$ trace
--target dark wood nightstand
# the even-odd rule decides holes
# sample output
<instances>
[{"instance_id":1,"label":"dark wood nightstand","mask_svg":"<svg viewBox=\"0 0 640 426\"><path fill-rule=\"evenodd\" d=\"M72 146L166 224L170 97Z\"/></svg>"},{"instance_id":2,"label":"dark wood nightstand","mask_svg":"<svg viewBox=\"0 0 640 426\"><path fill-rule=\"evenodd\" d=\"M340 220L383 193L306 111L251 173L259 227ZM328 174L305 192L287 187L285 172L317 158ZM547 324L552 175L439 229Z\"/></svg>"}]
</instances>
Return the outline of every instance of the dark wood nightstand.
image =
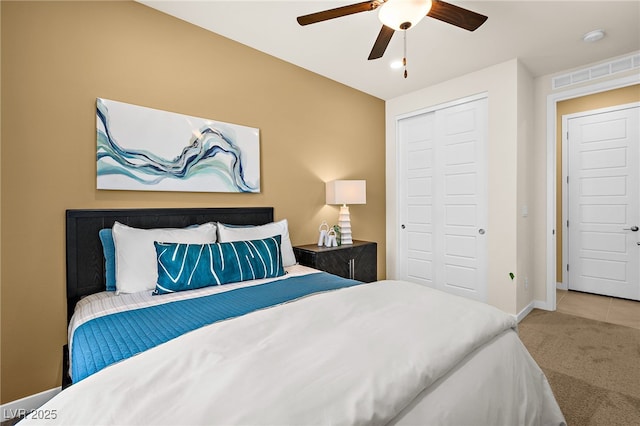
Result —
<instances>
[{"instance_id":1,"label":"dark wood nightstand","mask_svg":"<svg viewBox=\"0 0 640 426\"><path fill-rule=\"evenodd\" d=\"M326 247L313 244L293 247L294 253L297 260L301 265L307 266L327 272L339 276L365 282L372 282L377 280L377 243L373 242L354 240L352 244L335 247Z\"/></svg>"}]
</instances>

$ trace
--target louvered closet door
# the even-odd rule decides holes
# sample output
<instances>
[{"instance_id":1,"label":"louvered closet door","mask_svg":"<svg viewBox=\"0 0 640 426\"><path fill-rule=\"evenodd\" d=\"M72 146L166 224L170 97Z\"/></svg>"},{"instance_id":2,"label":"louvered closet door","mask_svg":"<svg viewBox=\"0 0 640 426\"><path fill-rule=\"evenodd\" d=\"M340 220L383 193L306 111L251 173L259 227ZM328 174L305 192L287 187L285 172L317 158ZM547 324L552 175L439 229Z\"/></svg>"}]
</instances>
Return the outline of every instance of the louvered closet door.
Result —
<instances>
[{"instance_id":1,"label":"louvered closet door","mask_svg":"<svg viewBox=\"0 0 640 426\"><path fill-rule=\"evenodd\" d=\"M399 259L398 271L401 279L420 283L455 294L481 301L486 301L487 249L487 199L486 142L487 102L484 98L405 118L399 121L399 198L400 202Z\"/></svg>"}]
</instances>

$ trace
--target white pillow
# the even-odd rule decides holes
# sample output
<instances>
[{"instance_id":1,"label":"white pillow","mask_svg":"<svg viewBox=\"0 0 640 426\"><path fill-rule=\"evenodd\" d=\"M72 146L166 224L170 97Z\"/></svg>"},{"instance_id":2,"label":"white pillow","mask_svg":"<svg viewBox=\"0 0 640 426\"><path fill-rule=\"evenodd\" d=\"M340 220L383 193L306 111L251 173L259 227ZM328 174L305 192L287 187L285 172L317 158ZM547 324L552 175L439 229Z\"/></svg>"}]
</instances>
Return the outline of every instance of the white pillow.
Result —
<instances>
[{"instance_id":1,"label":"white pillow","mask_svg":"<svg viewBox=\"0 0 640 426\"><path fill-rule=\"evenodd\" d=\"M203 244L216 242L216 226L211 222L188 228L170 228L142 229L130 227L115 221L112 231L114 241L116 257L116 293L134 293L147 290L151 291L155 288L158 276L157 267L157 259L154 242L183 243Z\"/></svg>"},{"instance_id":2,"label":"white pillow","mask_svg":"<svg viewBox=\"0 0 640 426\"><path fill-rule=\"evenodd\" d=\"M277 222L273 222L268 224L255 226L240 226L226 225L218 222L218 228L219 242L229 242L249 240L262 239L277 235L281 235L281 250L283 262L283 266L291 266L296 264L296 261L289 235L287 218Z\"/></svg>"}]
</instances>

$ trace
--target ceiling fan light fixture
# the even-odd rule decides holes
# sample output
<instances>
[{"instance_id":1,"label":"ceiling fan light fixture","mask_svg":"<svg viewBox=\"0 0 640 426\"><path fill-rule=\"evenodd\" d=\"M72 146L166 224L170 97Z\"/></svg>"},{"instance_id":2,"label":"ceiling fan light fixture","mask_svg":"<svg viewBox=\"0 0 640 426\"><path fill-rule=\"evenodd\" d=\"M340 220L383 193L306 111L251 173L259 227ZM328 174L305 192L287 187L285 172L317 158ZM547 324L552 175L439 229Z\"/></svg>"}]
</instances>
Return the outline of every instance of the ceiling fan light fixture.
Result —
<instances>
[{"instance_id":1,"label":"ceiling fan light fixture","mask_svg":"<svg viewBox=\"0 0 640 426\"><path fill-rule=\"evenodd\" d=\"M397 31L404 30L414 26L427 15L431 8L432 4L431 0L386 0L379 9L378 17L382 24Z\"/></svg>"}]
</instances>

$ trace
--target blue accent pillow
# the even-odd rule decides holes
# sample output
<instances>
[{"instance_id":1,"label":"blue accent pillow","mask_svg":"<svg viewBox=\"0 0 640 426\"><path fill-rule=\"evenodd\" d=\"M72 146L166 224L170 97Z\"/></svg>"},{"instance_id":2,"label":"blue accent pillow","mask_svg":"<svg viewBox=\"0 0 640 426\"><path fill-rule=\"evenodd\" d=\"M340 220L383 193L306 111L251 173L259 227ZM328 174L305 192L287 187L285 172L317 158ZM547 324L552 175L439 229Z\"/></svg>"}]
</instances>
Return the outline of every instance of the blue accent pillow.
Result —
<instances>
[{"instance_id":1,"label":"blue accent pillow","mask_svg":"<svg viewBox=\"0 0 640 426\"><path fill-rule=\"evenodd\" d=\"M99 235L103 248L103 253L105 260L105 273L106 291L116 291L115 252L115 246L111 228L106 228L99 231Z\"/></svg>"},{"instance_id":2,"label":"blue accent pillow","mask_svg":"<svg viewBox=\"0 0 640 426\"><path fill-rule=\"evenodd\" d=\"M157 256L158 268L158 280L153 294L156 295L200 288L210 286L250 280L278 277L285 274L281 254L281 235L276 235L264 239L256 240L203 244L190 244L154 242Z\"/></svg>"}]
</instances>

